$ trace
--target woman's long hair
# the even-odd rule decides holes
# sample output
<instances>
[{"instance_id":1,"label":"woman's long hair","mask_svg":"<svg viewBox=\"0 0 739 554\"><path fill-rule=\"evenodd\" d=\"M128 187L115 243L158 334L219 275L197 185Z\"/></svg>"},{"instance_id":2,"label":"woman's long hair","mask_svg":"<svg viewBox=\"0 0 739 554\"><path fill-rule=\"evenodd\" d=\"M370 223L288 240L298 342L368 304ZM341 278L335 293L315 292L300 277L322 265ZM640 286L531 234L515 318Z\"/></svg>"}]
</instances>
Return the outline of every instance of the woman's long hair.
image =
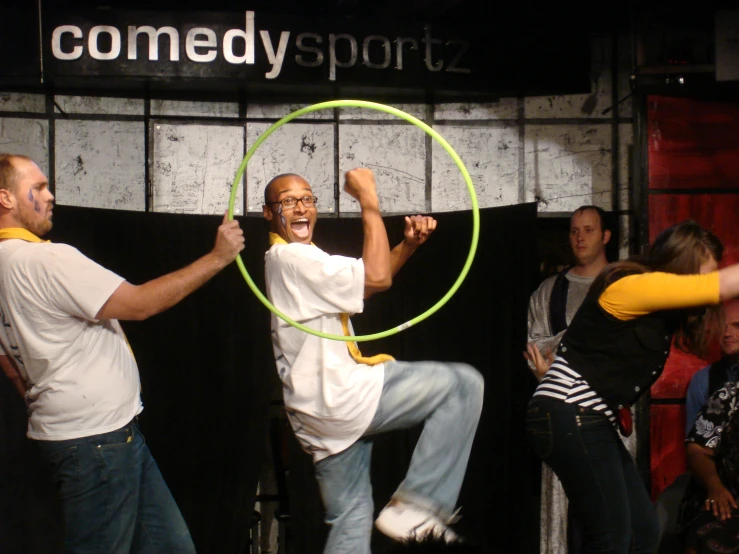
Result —
<instances>
[{"instance_id":1,"label":"woman's long hair","mask_svg":"<svg viewBox=\"0 0 739 554\"><path fill-rule=\"evenodd\" d=\"M608 265L595 279L590 290L599 295L612 283L627 275L658 271L679 274L696 274L700 272L700 266L712 257L719 263L723 256L723 246L718 238L712 233L691 220L686 220L661 232L651 246L646 256L638 256L626 261L616 262ZM681 350L705 357L712 342L723 329L723 313L719 306L707 306L699 311L694 309L680 310L676 321L675 344Z\"/></svg>"}]
</instances>

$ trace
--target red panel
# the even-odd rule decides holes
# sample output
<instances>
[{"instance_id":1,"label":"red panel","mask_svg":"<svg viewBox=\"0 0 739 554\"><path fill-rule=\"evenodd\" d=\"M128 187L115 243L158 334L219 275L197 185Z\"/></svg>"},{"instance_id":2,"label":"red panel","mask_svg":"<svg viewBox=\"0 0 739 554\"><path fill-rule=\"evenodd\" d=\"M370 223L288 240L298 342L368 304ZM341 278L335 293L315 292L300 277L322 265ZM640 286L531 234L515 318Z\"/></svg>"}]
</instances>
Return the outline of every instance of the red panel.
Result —
<instances>
[{"instance_id":1,"label":"red panel","mask_svg":"<svg viewBox=\"0 0 739 554\"><path fill-rule=\"evenodd\" d=\"M650 96L648 102L649 187L653 189L676 188L739 188L739 132L739 103L708 102L681 98Z\"/></svg>"},{"instance_id":2,"label":"red panel","mask_svg":"<svg viewBox=\"0 0 739 554\"><path fill-rule=\"evenodd\" d=\"M739 102L729 103L710 102L681 98L650 96L648 100L648 160L650 189L696 189L715 188L739 192ZM682 220L693 219L716 234L725 245L724 264L739 262L739 233L736 228L735 214L739 213L739 194L651 194L649 198L650 242L664 229ZM684 450L684 405L652 405L650 427L652 493L654 498L679 475L685 471ZM691 375L707 363L673 349L662 376L651 390L652 398L683 398ZM717 352L711 359L719 357Z\"/></svg>"},{"instance_id":3,"label":"red panel","mask_svg":"<svg viewBox=\"0 0 739 554\"><path fill-rule=\"evenodd\" d=\"M650 434L652 498L656 499L665 487L671 484L677 476L686 471L684 444L685 405L651 405L650 410Z\"/></svg>"},{"instance_id":4,"label":"red panel","mask_svg":"<svg viewBox=\"0 0 739 554\"><path fill-rule=\"evenodd\" d=\"M736 215L739 211L739 194L665 194L663 195L650 195L649 200L649 218L650 242L654 240L661 231L678 222L688 219L693 219L716 234L723 243L725 248L725 252L723 265L739 262L739 233L736 228ZM739 156L735 162L739 168Z\"/></svg>"},{"instance_id":5,"label":"red panel","mask_svg":"<svg viewBox=\"0 0 739 554\"><path fill-rule=\"evenodd\" d=\"M691 354L688 354L672 347L663 373L651 389L652 398L681 399L685 397L687 387L691 378L695 372L704 367L710 363ZM718 354L711 359L718 359Z\"/></svg>"}]
</instances>

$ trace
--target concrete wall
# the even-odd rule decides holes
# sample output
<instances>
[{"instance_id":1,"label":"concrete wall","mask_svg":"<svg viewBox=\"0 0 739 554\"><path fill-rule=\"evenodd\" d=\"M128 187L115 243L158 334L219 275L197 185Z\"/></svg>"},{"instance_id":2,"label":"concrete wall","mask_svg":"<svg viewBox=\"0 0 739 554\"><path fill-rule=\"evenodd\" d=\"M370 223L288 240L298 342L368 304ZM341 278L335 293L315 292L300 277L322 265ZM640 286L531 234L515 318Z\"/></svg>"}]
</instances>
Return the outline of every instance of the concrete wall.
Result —
<instances>
[{"instance_id":1,"label":"concrete wall","mask_svg":"<svg viewBox=\"0 0 739 554\"><path fill-rule=\"evenodd\" d=\"M0 92L0 150L30 154L51 176L59 204L116 209L203 214L221 213L226 207L232 180L246 150L272 122L302 106L157 100L79 96L53 96ZM537 201L542 214L567 213L581 204L592 203L619 212L626 223L629 149L632 142L629 101L623 102L616 112L602 113L613 104L612 80L616 78L619 99L628 93L628 70L612 74L612 44L608 37L592 37L592 93L552 97L504 98L490 104L413 104L397 106L433 126L457 150L473 178L481 208ZM264 184L277 173L299 172L312 183L320 199L321 214L356 215L358 205L340 189L342 173L361 164L372 168L377 176L382 208L385 213L434 212L469 209L470 200L460 173L443 148L417 128L384 113L354 108L316 112L290 123L268 138L252 159L237 200L237 213L259 214Z\"/></svg>"}]
</instances>

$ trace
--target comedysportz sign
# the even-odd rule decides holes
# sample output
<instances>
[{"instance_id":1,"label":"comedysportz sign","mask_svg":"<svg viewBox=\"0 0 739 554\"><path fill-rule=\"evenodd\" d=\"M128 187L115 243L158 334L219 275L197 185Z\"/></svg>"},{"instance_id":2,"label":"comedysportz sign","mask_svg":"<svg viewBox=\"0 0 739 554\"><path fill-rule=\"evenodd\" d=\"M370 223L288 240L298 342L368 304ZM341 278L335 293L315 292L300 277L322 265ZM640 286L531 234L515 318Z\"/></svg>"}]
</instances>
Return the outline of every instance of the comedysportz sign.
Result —
<instances>
[{"instance_id":1,"label":"comedysportz sign","mask_svg":"<svg viewBox=\"0 0 739 554\"><path fill-rule=\"evenodd\" d=\"M485 29L446 29L428 24L343 18L301 18L250 11L233 13L96 10L83 12L43 12L43 65L45 82L68 87L100 86L115 89L140 85L180 87L186 84L202 89L241 89L266 92L276 91L296 96L312 92L380 91L416 94L441 91L459 96L520 91L531 74L530 63L509 39ZM572 63L562 70L549 62L541 64L552 75L571 75ZM579 87L568 81L563 92L580 92ZM582 83L589 89L588 68L584 67ZM559 88L550 80L546 84L553 93Z\"/></svg>"},{"instance_id":2,"label":"comedysportz sign","mask_svg":"<svg viewBox=\"0 0 739 554\"><path fill-rule=\"evenodd\" d=\"M408 33L386 24L377 33L351 27L351 21L342 29L335 23L299 21L258 15L253 10L234 14L200 13L120 12L110 11L84 15L48 14L44 18L45 50L45 69L55 75L86 77L106 76L155 78L218 78L260 82L310 83L346 81L370 85L421 86L433 75L470 76L475 72L470 40L434 34L430 25L422 25ZM456 79L442 78L438 81L451 83ZM464 84L472 84L476 79L470 78Z\"/></svg>"}]
</instances>

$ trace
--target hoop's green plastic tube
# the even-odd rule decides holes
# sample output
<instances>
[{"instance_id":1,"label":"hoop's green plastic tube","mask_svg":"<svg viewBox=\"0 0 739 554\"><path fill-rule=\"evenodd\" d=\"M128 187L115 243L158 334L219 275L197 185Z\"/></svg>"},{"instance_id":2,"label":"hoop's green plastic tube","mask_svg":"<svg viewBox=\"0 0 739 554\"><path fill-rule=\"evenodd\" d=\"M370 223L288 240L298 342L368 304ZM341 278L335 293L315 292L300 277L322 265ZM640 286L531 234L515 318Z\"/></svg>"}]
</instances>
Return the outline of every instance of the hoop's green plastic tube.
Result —
<instances>
[{"instance_id":1,"label":"hoop's green plastic tube","mask_svg":"<svg viewBox=\"0 0 739 554\"><path fill-rule=\"evenodd\" d=\"M396 327L373 334L357 336L346 336L329 334L318 331L293 320L275 308L256 286L245 267L240 254L235 260L247 284L261 302L274 314L289 324L307 333L326 339L346 342L351 341L361 342L379 339L398 333L424 320L438 311L458 290L468 273L474 259L479 239L479 205L471 178L464 164L456 152L441 135L421 120L401 110L383 104L359 100L334 100L315 104L298 110L284 117L269 127L248 150L235 176L231 190L228 209L228 218L233 219L234 202L241 179L249 161L261 144L275 131L288 122L302 115L324 109L348 107L368 108L388 113L401 118L421 128L442 146L454 161L461 172L467 186L472 205L473 225L472 238L468 255L460 274L447 293L433 306L418 316Z\"/></svg>"}]
</instances>

